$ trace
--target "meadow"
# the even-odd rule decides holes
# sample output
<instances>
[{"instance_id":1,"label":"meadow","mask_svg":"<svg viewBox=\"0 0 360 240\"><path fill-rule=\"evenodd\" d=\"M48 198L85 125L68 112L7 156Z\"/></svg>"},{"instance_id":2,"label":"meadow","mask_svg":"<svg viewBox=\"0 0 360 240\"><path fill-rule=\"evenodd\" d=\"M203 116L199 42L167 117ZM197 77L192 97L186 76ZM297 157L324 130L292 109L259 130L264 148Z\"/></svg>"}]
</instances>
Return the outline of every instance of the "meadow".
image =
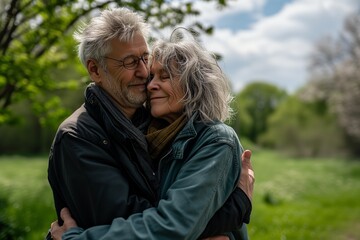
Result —
<instances>
[{"instance_id":1,"label":"meadow","mask_svg":"<svg viewBox=\"0 0 360 240\"><path fill-rule=\"evenodd\" d=\"M251 222L248 229L251 240L298 240L303 239L320 240L324 239L349 240L360 239L360 187L360 161L345 159L292 159L273 151L255 150L252 159L256 177L256 181ZM52 196L47 180L47 157L0 156L0 239L9 239L34 240L43 239L51 222L55 219Z\"/></svg>"}]
</instances>

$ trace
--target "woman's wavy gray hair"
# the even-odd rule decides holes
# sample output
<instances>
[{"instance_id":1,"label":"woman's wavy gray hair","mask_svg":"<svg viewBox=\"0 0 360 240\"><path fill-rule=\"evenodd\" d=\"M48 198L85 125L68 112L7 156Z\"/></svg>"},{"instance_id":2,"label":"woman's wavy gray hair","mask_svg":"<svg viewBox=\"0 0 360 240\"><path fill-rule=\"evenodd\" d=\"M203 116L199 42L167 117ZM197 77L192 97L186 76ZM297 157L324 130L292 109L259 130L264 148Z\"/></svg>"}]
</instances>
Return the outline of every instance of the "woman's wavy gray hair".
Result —
<instances>
[{"instance_id":1,"label":"woman's wavy gray hair","mask_svg":"<svg viewBox=\"0 0 360 240\"><path fill-rule=\"evenodd\" d=\"M121 41L130 42L136 33L140 33L147 39L149 28L142 17L142 16L126 8L117 8L111 9L103 10L99 16L92 18L90 22L86 25L82 26L79 30L74 33L74 37L78 44L78 55L82 63L86 68L86 63L90 58L97 60L105 68L103 57L107 55L111 50L110 40L117 38Z\"/></svg>"},{"instance_id":2,"label":"woman's wavy gray hair","mask_svg":"<svg viewBox=\"0 0 360 240\"><path fill-rule=\"evenodd\" d=\"M230 104L232 98L228 79L227 78L217 63L215 56L207 50L202 47L189 31L184 28L177 28L172 33L169 41L159 40L153 44L152 55L150 64L154 61L158 61L169 75L172 81L175 77L179 77L180 85L184 91L185 95L182 100L185 107L185 113L188 117L192 116L194 112L199 111L201 121L206 122L210 122L215 120L226 121L231 115L232 111Z\"/></svg>"}]
</instances>

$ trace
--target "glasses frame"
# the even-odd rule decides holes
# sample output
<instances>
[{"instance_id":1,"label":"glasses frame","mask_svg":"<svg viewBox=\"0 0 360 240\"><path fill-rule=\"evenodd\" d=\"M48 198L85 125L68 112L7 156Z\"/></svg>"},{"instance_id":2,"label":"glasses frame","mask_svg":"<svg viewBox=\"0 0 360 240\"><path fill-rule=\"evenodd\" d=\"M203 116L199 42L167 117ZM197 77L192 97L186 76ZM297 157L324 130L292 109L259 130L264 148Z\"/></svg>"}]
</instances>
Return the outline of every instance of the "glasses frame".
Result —
<instances>
[{"instance_id":1,"label":"glasses frame","mask_svg":"<svg viewBox=\"0 0 360 240\"><path fill-rule=\"evenodd\" d=\"M150 55L151 54L147 53L139 57L134 55L130 55L121 59L117 59L110 57L106 56L103 58L108 59L121 63L121 64L125 69L132 70L136 69L139 66L140 60L147 66L149 59L147 60L145 60L145 57L150 57ZM124 64L127 58L128 60L129 58L136 59L136 64L132 67L127 66Z\"/></svg>"}]
</instances>

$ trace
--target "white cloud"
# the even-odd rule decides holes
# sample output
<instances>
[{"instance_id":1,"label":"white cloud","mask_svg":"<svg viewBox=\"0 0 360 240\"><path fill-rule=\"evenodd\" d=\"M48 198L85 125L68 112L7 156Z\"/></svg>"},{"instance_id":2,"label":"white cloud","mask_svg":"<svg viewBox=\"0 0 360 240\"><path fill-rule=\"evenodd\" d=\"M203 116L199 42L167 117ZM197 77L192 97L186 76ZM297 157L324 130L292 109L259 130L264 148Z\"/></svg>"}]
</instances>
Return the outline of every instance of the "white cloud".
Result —
<instances>
[{"instance_id":1,"label":"white cloud","mask_svg":"<svg viewBox=\"0 0 360 240\"><path fill-rule=\"evenodd\" d=\"M209 37L203 36L203 42L208 49L222 54L224 60L220 63L233 83L234 90L238 92L245 84L255 80L264 80L272 83L291 92L302 86L306 81L306 70L307 58L311 51L315 42L324 35L337 34L341 28L344 17L359 6L356 0L320 0L316 1L310 0L298 0L288 4L279 12L272 16L259 18L249 29L233 31L226 28L217 28L214 35ZM232 4L230 8L215 14L214 10L202 8L203 16L200 21L214 23L221 21L221 17L225 14L248 11L258 15L258 10L262 8L265 2L261 1L240 1Z\"/></svg>"}]
</instances>

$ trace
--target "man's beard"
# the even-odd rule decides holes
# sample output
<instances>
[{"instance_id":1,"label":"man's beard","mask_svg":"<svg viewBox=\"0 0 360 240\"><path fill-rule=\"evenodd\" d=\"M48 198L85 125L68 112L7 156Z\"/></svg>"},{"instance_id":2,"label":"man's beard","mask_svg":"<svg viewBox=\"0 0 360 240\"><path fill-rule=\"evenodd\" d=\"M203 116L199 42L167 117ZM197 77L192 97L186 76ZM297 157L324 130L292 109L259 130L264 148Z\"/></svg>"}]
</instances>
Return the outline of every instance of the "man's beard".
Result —
<instances>
[{"instance_id":1,"label":"man's beard","mask_svg":"<svg viewBox=\"0 0 360 240\"><path fill-rule=\"evenodd\" d=\"M146 100L147 96L146 89L142 92L141 92L133 87L125 86L125 88L118 84L118 80L114 78L109 74L107 80L109 81L111 89L111 93L118 103L124 107L138 108L142 106Z\"/></svg>"}]
</instances>

